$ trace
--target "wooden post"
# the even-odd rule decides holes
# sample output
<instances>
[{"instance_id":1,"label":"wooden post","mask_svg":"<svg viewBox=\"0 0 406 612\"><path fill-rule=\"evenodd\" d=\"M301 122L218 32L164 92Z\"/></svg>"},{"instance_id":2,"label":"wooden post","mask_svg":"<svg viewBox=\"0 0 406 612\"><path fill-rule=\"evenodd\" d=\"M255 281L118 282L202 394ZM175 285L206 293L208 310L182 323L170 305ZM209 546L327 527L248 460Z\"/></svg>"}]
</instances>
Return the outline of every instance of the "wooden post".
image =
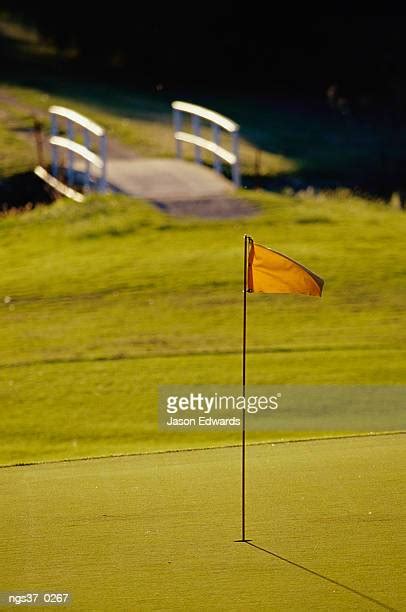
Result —
<instances>
[{"instance_id":1,"label":"wooden post","mask_svg":"<svg viewBox=\"0 0 406 612\"><path fill-rule=\"evenodd\" d=\"M44 168L44 154L43 131L43 125L41 121L38 117L34 116L34 136L36 144L37 156L38 165Z\"/></svg>"}]
</instances>

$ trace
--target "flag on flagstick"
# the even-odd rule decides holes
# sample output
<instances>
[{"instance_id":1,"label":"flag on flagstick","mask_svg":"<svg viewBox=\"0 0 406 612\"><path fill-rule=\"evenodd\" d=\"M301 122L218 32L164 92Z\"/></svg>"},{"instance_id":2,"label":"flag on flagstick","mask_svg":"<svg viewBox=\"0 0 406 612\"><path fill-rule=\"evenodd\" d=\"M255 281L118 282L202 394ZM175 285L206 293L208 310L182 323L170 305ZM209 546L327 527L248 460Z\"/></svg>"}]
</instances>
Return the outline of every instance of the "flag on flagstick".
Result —
<instances>
[{"instance_id":1,"label":"flag on flagstick","mask_svg":"<svg viewBox=\"0 0 406 612\"><path fill-rule=\"evenodd\" d=\"M322 279L306 267L285 255L264 246L255 243L251 237L245 235L244 238L243 313L242 373L242 387L244 399L246 395L246 350L247 294L252 292L267 293L301 294L309 296L321 297L324 283ZM241 539L237 542L251 542L246 539L245 518L245 487L246 483L245 470L246 415L245 408L242 412L242 442L241 475L242 497L241 516L242 520L241 527Z\"/></svg>"},{"instance_id":2,"label":"flag on flagstick","mask_svg":"<svg viewBox=\"0 0 406 612\"><path fill-rule=\"evenodd\" d=\"M248 259L248 292L273 293L291 293L302 294L312 296L321 296L324 282L321 278L301 264L286 256L269 248L255 243L250 239L250 247Z\"/></svg>"}]
</instances>

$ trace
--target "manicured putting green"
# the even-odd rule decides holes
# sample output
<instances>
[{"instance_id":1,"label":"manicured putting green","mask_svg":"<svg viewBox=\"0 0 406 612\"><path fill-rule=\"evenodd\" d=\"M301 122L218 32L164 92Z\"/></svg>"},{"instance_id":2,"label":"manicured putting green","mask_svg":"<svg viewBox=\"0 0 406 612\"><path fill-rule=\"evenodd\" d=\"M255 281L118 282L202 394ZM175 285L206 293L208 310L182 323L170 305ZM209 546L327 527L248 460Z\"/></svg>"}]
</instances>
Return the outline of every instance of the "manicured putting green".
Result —
<instances>
[{"instance_id":1,"label":"manicured putting green","mask_svg":"<svg viewBox=\"0 0 406 612\"><path fill-rule=\"evenodd\" d=\"M240 537L240 449L234 447L0 468L1 590L64 590L73 593L72 610L355 610L402 609L402 568L405 564L405 550L402 546L400 495L406 457L403 434L302 442L254 445L247 448L248 468L247 534L255 546L233 542Z\"/></svg>"}]
</instances>

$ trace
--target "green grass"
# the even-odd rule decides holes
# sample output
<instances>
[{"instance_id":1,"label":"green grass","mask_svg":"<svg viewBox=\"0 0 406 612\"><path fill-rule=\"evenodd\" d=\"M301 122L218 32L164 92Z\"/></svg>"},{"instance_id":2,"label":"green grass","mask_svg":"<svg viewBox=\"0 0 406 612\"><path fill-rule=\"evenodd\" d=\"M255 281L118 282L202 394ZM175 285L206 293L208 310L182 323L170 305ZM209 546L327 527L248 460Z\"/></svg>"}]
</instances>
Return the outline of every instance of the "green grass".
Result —
<instances>
[{"instance_id":1,"label":"green grass","mask_svg":"<svg viewBox=\"0 0 406 612\"><path fill-rule=\"evenodd\" d=\"M403 577L405 557L402 545L402 515L399 497L406 450L402 436L378 436L365 438L254 446L247 451L247 536L256 547L235 542L240 536L240 453L238 448L161 454L0 469L2 553L0 591L18 590L71 592L73 610L113 610L117 612L131 610L323 610L368 612L381 609L401 610L405 594Z\"/></svg>"},{"instance_id":2,"label":"green grass","mask_svg":"<svg viewBox=\"0 0 406 612\"><path fill-rule=\"evenodd\" d=\"M91 197L83 205L61 200L54 205L4 217L0 224L2 273L0 283L1 314L0 401L2 408L0 458L3 463L48 458L59 458L182 447L214 445L235 440L232 434L197 433L192 435L156 433L157 388L160 383L240 383L242 235L247 231L257 240L300 260L326 279L325 294L321 300L291 296L249 295L248 342L248 381L252 383L404 383L405 343L405 257L404 248L405 216L384 206L338 195L302 201L289 197L243 192L262 212L246 220L210 221L170 218L144 202L121 196Z\"/></svg>"},{"instance_id":3,"label":"green grass","mask_svg":"<svg viewBox=\"0 0 406 612\"><path fill-rule=\"evenodd\" d=\"M155 422L158 384L165 383L239 383L241 338L241 239L244 232L302 261L326 278L326 291L322 301L286 296L249 296L249 342L248 379L253 383L396 383L403 382L404 346L404 216L387 208L340 192L304 200L245 191L240 192L262 211L254 219L217 222L169 218L146 203L123 197L89 198L83 207L63 200L51 207L0 219L2 275L0 282L1 349L0 400L4 410L0 441L0 461L6 462L217 444L236 439L230 434L157 434ZM41 78L33 70L32 84L1 84L0 178L29 169L37 163L30 129L34 112L45 119L50 103L66 104L106 126L109 136L144 156L173 156L170 95L150 94L76 81ZM267 152L261 156L261 173L275 176L292 172L330 176L367 161L363 151L375 151L372 142L335 119L317 113L298 115L295 110L261 102L254 107L251 100L198 97L192 100L212 107L240 121L243 128L243 172L247 178L256 174L255 158L258 147Z\"/></svg>"},{"instance_id":4,"label":"green grass","mask_svg":"<svg viewBox=\"0 0 406 612\"><path fill-rule=\"evenodd\" d=\"M32 125L32 120L28 113L16 109L8 102L0 101L0 180L15 174L32 170L35 164L35 150L33 138L29 139L25 130Z\"/></svg>"}]
</instances>

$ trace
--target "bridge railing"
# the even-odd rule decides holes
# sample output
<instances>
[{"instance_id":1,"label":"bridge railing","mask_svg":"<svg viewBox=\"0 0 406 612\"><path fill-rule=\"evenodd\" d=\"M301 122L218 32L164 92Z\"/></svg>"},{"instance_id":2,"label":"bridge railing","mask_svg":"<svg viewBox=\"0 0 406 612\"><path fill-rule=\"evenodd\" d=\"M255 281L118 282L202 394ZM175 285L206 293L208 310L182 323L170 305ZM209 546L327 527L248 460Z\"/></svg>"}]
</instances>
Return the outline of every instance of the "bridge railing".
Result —
<instances>
[{"instance_id":1,"label":"bridge railing","mask_svg":"<svg viewBox=\"0 0 406 612\"><path fill-rule=\"evenodd\" d=\"M98 192L105 192L107 184L106 175L107 147L106 134L102 127L77 112L61 106L53 106L49 108L51 123L51 135L49 140L51 147L51 171L53 176L57 177L59 169L62 168L60 150L67 152L66 174L68 186L72 186L75 181L75 156L82 158L85 163L85 169L83 175L84 190L89 189L92 182ZM66 136L61 136L61 121L64 122L64 132ZM97 153L92 150L92 140L96 140L95 147ZM79 143L76 139L81 133L83 144ZM98 169L95 177L92 168Z\"/></svg>"},{"instance_id":2,"label":"bridge railing","mask_svg":"<svg viewBox=\"0 0 406 612\"><path fill-rule=\"evenodd\" d=\"M214 170L220 174L222 171L222 162L230 164L232 179L236 187L240 187L241 183L239 157L239 125L233 121L225 117L218 113L197 105L181 101L175 101L172 103L173 115L174 134L176 145L176 154L178 158L182 158L183 150L182 144L187 143L195 146L195 161L200 164L202 163L201 148L213 153L214 158L213 163ZM231 152L221 145L221 129L231 134ZM212 141L201 136L202 119L210 124L212 132ZM183 113L191 114L191 121L192 133L183 131Z\"/></svg>"}]
</instances>

